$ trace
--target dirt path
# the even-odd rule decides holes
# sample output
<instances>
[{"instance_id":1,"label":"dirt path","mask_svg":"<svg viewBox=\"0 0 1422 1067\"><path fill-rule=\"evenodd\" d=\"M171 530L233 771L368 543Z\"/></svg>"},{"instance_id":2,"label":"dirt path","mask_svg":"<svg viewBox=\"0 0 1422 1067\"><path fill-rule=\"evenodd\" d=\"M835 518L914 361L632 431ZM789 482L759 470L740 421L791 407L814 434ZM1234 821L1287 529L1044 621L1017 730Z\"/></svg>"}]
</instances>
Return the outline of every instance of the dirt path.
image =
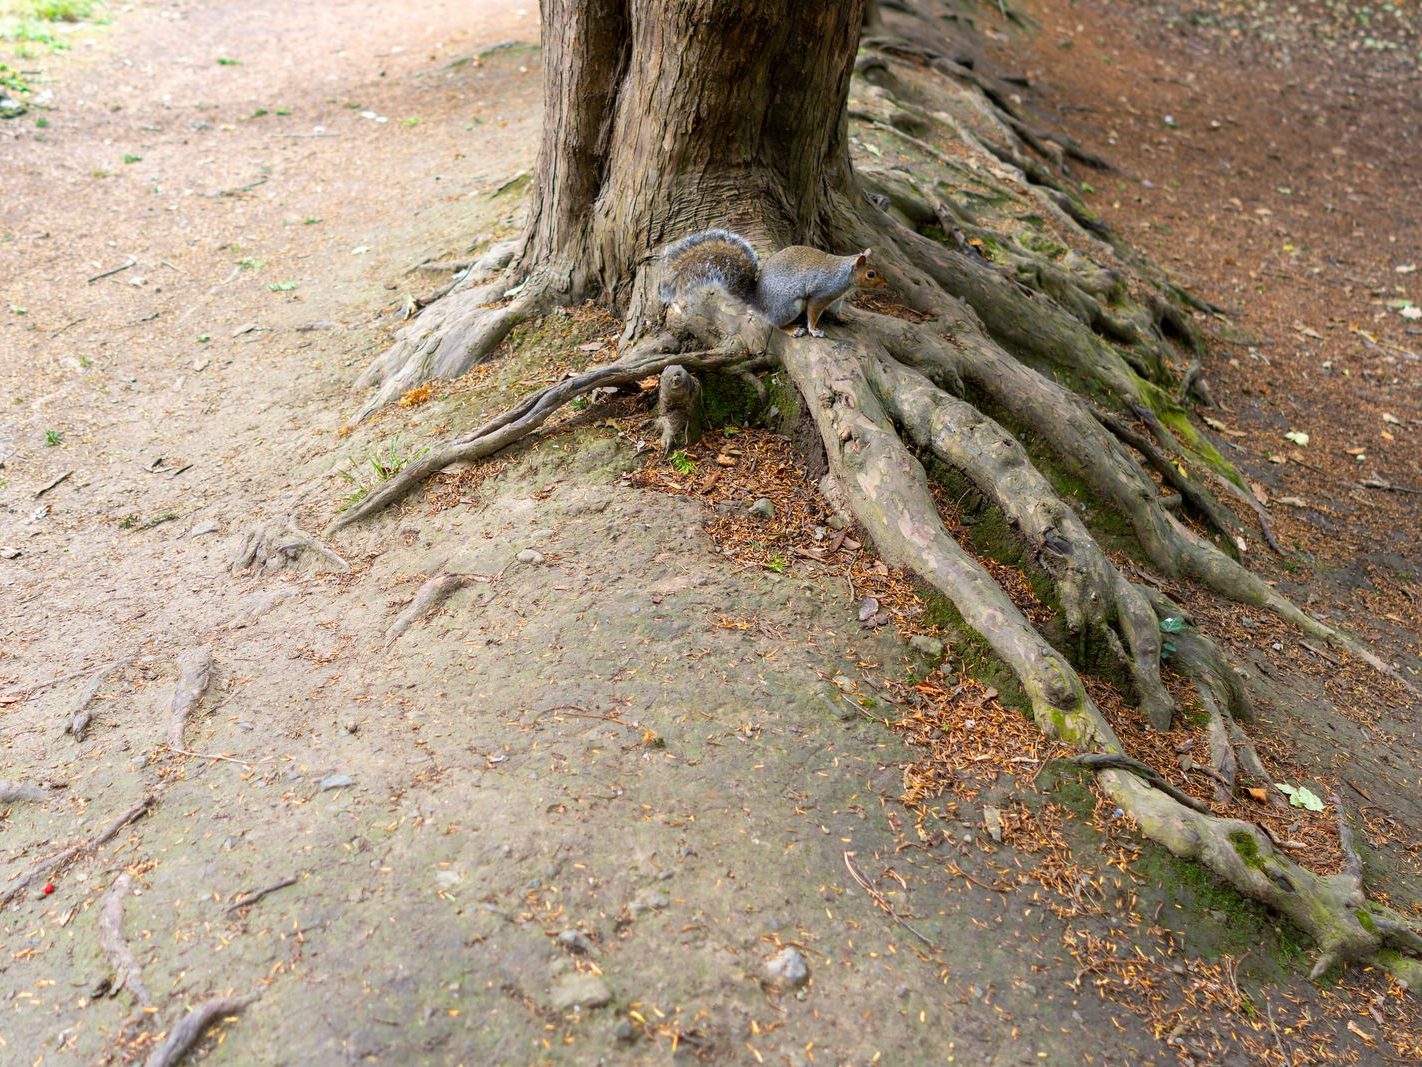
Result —
<instances>
[{"instance_id":1,"label":"dirt path","mask_svg":"<svg viewBox=\"0 0 1422 1067\"><path fill-rule=\"evenodd\" d=\"M520 456L460 506L430 515L419 505L333 545L351 569L229 573L229 557L251 523L291 517L314 534L350 487L338 474L379 444L406 455L472 400L402 412L342 439L354 376L385 342L402 299L438 282L407 269L508 227L537 132L537 53L494 45L536 36L534 4L141 5L48 66L55 93L48 126L1 124L7 192L0 227L0 545L20 553L0 561L0 778L62 785L43 801L0 808L5 880L153 795L151 812L2 911L0 1037L6 1062L124 1062L140 1058L187 1007L213 994L262 994L209 1055L228 1064L634 1062L1069 1063L1090 1048L1102 1063L1173 1063L1143 1021L1084 988L1071 937L1106 933L1109 922L1067 923L1040 901L984 889L982 806L962 809L935 850L917 848L898 802L905 746L841 695L907 665L900 642L860 627L840 585L738 568L712 552L697 504L628 488L631 450L595 426ZM104 995L114 970L97 937L101 898L124 870L135 879L121 925L157 1010L145 1016L127 990ZM166 748L178 657L201 647L214 658L213 688L185 731L190 757ZM429 573L471 574L446 610L388 648L381 635ZM800 992L763 987L763 963L788 945L808 961L812 984ZM488 384L487 402L539 378L540 367L511 358ZM83 741L63 732L94 671L118 663L100 682ZM857 870L907 925L897 923L860 888ZM295 878L236 912L231 902ZM36 680L91 672L32 693Z\"/></svg>"}]
</instances>

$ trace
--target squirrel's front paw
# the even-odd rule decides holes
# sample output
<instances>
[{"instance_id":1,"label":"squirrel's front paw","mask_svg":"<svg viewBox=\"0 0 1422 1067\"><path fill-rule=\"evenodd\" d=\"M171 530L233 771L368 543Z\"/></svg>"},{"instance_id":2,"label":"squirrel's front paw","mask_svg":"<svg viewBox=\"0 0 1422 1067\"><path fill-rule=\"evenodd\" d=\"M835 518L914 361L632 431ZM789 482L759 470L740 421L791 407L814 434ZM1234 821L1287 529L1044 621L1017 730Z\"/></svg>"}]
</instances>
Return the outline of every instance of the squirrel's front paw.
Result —
<instances>
[{"instance_id":1,"label":"squirrel's front paw","mask_svg":"<svg viewBox=\"0 0 1422 1067\"><path fill-rule=\"evenodd\" d=\"M791 336L796 337L800 337L805 336L806 332L807 332L805 327L798 327L792 332Z\"/></svg>"},{"instance_id":2,"label":"squirrel's front paw","mask_svg":"<svg viewBox=\"0 0 1422 1067\"><path fill-rule=\"evenodd\" d=\"M812 327L807 330L811 337L822 338L826 337L826 335L823 331Z\"/></svg>"}]
</instances>

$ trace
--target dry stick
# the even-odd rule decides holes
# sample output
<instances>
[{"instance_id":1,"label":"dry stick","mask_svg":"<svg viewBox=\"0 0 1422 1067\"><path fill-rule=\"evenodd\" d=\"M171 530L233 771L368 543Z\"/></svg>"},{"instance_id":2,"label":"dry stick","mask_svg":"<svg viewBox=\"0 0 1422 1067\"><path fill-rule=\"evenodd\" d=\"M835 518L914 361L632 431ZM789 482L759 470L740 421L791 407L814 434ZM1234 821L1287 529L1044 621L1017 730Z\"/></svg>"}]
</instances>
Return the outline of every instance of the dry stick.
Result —
<instances>
[{"instance_id":1,"label":"dry stick","mask_svg":"<svg viewBox=\"0 0 1422 1067\"><path fill-rule=\"evenodd\" d=\"M206 1028L221 1017L238 1014L257 999L257 995L229 998L210 998L191 1010L175 1025L165 1041L145 1060L144 1067L173 1067L181 1061L187 1052L198 1040Z\"/></svg>"},{"instance_id":2,"label":"dry stick","mask_svg":"<svg viewBox=\"0 0 1422 1067\"><path fill-rule=\"evenodd\" d=\"M201 753L181 748L177 748L170 746L169 751L176 754L197 758L229 762L246 766L276 761L276 757L252 760L244 759L223 754L211 753Z\"/></svg>"},{"instance_id":3,"label":"dry stick","mask_svg":"<svg viewBox=\"0 0 1422 1067\"><path fill-rule=\"evenodd\" d=\"M61 474L39 489L34 494L34 498L38 499L62 483L74 474L74 470L68 470Z\"/></svg>"},{"instance_id":4,"label":"dry stick","mask_svg":"<svg viewBox=\"0 0 1422 1067\"><path fill-rule=\"evenodd\" d=\"M19 801L40 801L45 799L46 794L44 790L36 786L23 783L5 780L0 780L0 804L7 804Z\"/></svg>"},{"instance_id":5,"label":"dry stick","mask_svg":"<svg viewBox=\"0 0 1422 1067\"><path fill-rule=\"evenodd\" d=\"M153 1007L153 1001L142 981L139 966L122 934L123 910L123 898L128 894L132 880L131 875L126 872L119 876L102 899L98 928L100 946L114 963L115 977L109 988L108 995L114 996L126 986L144 1008Z\"/></svg>"},{"instance_id":6,"label":"dry stick","mask_svg":"<svg viewBox=\"0 0 1422 1067\"><path fill-rule=\"evenodd\" d=\"M843 854L844 863L854 879L874 901L882 909L897 923L902 926L928 947L936 951L937 946L898 915L882 894L872 887L853 862L853 853L846 850Z\"/></svg>"},{"instance_id":7,"label":"dry stick","mask_svg":"<svg viewBox=\"0 0 1422 1067\"><path fill-rule=\"evenodd\" d=\"M71 846L39 862L28 871L16 877L0 894L0 907L7 905L28 887L30 883L40 876L64 866L85 852L92 851L111 840L125 826L142 815L157 801L153 795L146 795L140 802L118 817L96 836L85 842Z\"/></svg>"},{"instance_id":8,"label":"dry stick","mask_svg":"<svg viewBox=\"0 0 1422 1067\"><path fill-rule=\"evenodd\" d=\"M472 580L481 579L487 581L493 580L482 575L442 574L431 578L424 582L410 603L393 622L385 633L385 644L388 649L412 624L440 607L452 594Z\"/></svg>"},{"instance_id":9,"label":"dry stick","mask_svg":"<svg viewBox=\"0 0 1422 1067\"><path fill-rule=\"evenodd\" d=\"M290 876L269 886L249 894L237 900L226 909L229 914L256 903L268 895L281 889L288 887L297 883L299 879L297 876Z\"/></svg>"},{"instance_id":10,"label":"dry stick","mask_svg":"<svg viewBox=\"0 0 1422 1067\"><path fill-rule=\"evenodd\" d=\"M180 673L170 709L169 747L175 750L184 748L184 732L189 714L199 705L210 682L212 664L211 653L206 649L199 649L185 654L180 660Z\"/></svg>"},{"instance_id":11,"label":"dry stick","mask_svg":"<svg viewBox=\"0 0 1422 1067\"><path fill-rule=\"evenodd\" d=\"M1212 814L1207 804L1185 793L1169 782L1152 767L1129 756L1111 753L1088 753L1069 758L1067 762L1095 771L1114 769L1128 771L1142 778L1149 784L1183 805L1202 814Z\"/></svg>"},{"instance_id":12,"label":"dry stick","mask_svg":"<svg viewBox=\"0 0 1422 1067\"><path fill-rule=\"evenodd\" d=\"M91 277L87 279L87 283L91 284L99 280L115 275L132 267L138 262L137 257L130 257L129 261L118 267Z\"/></svg>"},{"instance_id":13,"label":"dry stick","mask_svg":"<svg viewBox=\"0 0 1422 1067\"><path fill-rule=\"evenodd\" d=\"M1358 483L1360 487L1369 488L1405 494L1422 495L1422 489L1399 486L1377 479L1369 479Z\"/></svg>"}]
</instances>

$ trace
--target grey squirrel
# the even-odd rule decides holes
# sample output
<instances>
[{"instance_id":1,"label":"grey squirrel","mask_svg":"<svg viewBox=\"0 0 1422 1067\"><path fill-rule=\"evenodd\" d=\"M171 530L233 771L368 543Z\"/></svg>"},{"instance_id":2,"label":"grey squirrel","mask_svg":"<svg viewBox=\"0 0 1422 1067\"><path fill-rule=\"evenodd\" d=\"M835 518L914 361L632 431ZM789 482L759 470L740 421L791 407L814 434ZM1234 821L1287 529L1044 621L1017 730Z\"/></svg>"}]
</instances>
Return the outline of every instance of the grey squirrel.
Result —
<instances>
[{"instance_id":1,"label":"grey squirrel","mask_svg":"<svg viewBox=\"0 0 1422 1067\"><path fill-rule=\"evenodd\" d=\"M662 256L666 271L659 292L664 302L704 286L715 286L756 310L773 325L800 337L807 329L790 327L803 313L810 336L825 337L817 324L826 309L838 315L844 299L857 288L875 288L886 284L881 274L867 263L872 250L848 256L833 255L808 246L790 246L772 254L763 265L747 239L728 230L714 229L691 234L670 246Z\"/></svg>"},{"instance_id":2,"label":"grey squirrel","mask_svg":"<svg viewBox=\"0 0 1422 1067\"><path fill-rule=\"evenodd\" d=\"M683 446L689 446L701 436L700 409L701 386L695 377L677 363L664 368L659 379L657 414L653 425L660 433L664 458L670 454L673 445L679 441Z\"/></svg>"}]
</instances>

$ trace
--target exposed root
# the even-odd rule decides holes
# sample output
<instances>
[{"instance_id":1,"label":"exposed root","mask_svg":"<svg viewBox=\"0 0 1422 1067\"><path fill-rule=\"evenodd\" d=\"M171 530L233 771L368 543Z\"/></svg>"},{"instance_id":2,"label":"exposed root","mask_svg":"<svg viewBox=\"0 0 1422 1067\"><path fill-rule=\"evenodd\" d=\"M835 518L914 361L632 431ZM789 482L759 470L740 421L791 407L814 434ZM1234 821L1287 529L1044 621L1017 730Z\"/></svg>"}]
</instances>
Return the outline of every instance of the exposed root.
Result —
<instances>
[{"instance_id":1,"label":"exposed root","mask_svg":"<svg viewBox=\"0 0 1422 1067\"><path fill-rule=\"evenodd\" d=\"M162 1044L155 1049L144 1062L144 1067L175 1067L199 1039L206 1028L222 1017L240 1014L245 1008L260 998L256 994L244 997L214 998L205 1001L188 1012L172 1030Z\"/></svg>"},{"instance_id":2,"label":"exposed root","mask_svg":"<svg viewBox=\"0 0 1422 1067\"><path fill-rule=\"evenodd\" d=\"M256 565L271 572L306 558L313 558L328 570L349 571L351 566L336 553L294 525L294 518L290 516L283 520L259 523L248 530L233 557L231 569L234 573Z\"/></svg>"},{"instance_id":3,"label":"exposed root","mask_svg":"<svg viewBox=\"0 0 1422 1067\"><path fill-rule=\"evenodd\" d=\"M114 964L115 974L108 987L108 996L116 996L120 990L127 988L144 1008L153 1007L153 1001L142 981L140 968L122 934L123 912L123 900L131 888L132 876L126 872L119 876L102 898L98 926L99 944Z\"/></svg>"},{"instance_id":4,"label":"exposed root","mask_svg":"<svg viewBox=\"0 0 1422 1067\"><path fill-rule=\"evenodd\" d=\"M174 750L182 750L185 745L184 733L189 715L200 703L210 683L212 664L211 653L205 648L186 652L179 660L179 676L170 706L169 727L169 747Z\"/></svg>"},{"instance_id":5,"label":"exposed root","mask_svg":"<svg viewBox=\"0 0 1422 1067\"><path fill-rule=\"evenodd\" d=\"M45 800L47 796L46 791L40 787L24 783L6 780L0 780L0 804L8 804L18 802L39 802Z\"/></svg>"},{"instance_id":6,"label":"exposed root","mask_svg":"<svg viewBox=\"0 0 1422 1067\"><path fill-rule=\"evenodd\" d=\"M1140 453L1165 481L1181 493L1183 499L1215 529L1232 543L1237 543L1240 526L1234 515L1222 507L1187 471L1164 455L1145 435L1137 432L1118 416L1094 407L1093 416L1114 435Z\"/></svg>"},{"instance_id":7,"label":"exposed root","mask_svg":"<svg viewBox=\"0 0 1422 1067\"><path fill-rule=\"evenodd\" d=\"M82 741L87 728L92 720L93 715L89 708L107 676L115 670L125 665L132 660L118 660L96 671L77 697L70 710L70 719L65 728L65 732L71 734L76 741Z\"/></svg>"},{"instance_id":8,"label":"exposed root","mask_svg":"<svg viewBox=\"0 0 1422 1067\"><path fill-rule=\"evenodd\" d=\"M1069 629L1085 638L1090 630L1116 627L1123 663L1134 681L1143 714L1158 729L1168 729L1175 704L1159 678L1161 646L1156 615L1144 592L1124 579L1102 552L1081 521L1032 464L1025 450L1012 436L972 406L938 389L919 373L888 358L878 358L870 365L871 381L909 437L960 472L1015 525L1033 553L1036 564L1053 579Z\"/></svg>"},{"instance_id":9,"label":"exposed root","mask_svg":"<svg viewBox=\"0 0 1422 1067\"><path fill-rule=\"evenodd\" d=\"M531 434L567 402L600 387L627 385L661 372L667 366L678 363L690 370L724 369L754 358L743 346L690 353L668 352L662 343L637 345L614 363L599 366L527 396L520 403L471 432L433 446L426 455L381 484L336 519L327 532L333 532L357 522L393 504L448 465L485 458Z\"/></svg>"},{"instance_id":10,"label":"exposed root","mask_svg":"<svg viewBox=\"0 0 1422 1067\"><path fill-rule=\"evenodd\" d=\"M40 861L28 870L14 877L0 893L0 907L5 907L39 877L62 869L79 856L95 850L113 838L125 826L142 816L157 801L153 795L147 795L137 804L116 818L95 836L81 843L70 846Z\"/></svg>"},{"instance_id":11,"label":"exposed root","mask_svg":"<svg viewBox=\"0 0 1422 1067\"><path fill-rule=\"evenodd\" d=\"M385 633L385 647L389 648L411 625L437 609L455 592L472 581L493 581L489 577L481 575L459 574L443 574L431 578L424 582L410 603L396 618Z\"/></svg>"},{"instance_id":12,"label":"exposed root","mask_svg":"<svg viewBox=\"0 0 1422 1067\"><path fill-rule=\"evenodd\" d=\"M502 281L475 288L454 290L425 309L418 318L400 332L394 345L371 364L357 381L358 387L375 389L351 420L357 423L405 392L433 378L456 378L491 354L514 327L547 309L552 303L552 285L543 274L516 287Z\"/></svg>"},{"instance_id":13,"label":"exposed root","mask_svg":"<svg viewBox=\"0 0 1422 1067\"><path fill-rule=\"evenodd\" d=\"M1209 814L1209 806L1178 789L1150 766L1131 757L1115 753L1089 753L1072 757L1068 762L1097 772L1109 769L1125 770L1142 778L1154 788L1163 792L1179 803L1197 812Z\"/></svg>"}]
</instances>

